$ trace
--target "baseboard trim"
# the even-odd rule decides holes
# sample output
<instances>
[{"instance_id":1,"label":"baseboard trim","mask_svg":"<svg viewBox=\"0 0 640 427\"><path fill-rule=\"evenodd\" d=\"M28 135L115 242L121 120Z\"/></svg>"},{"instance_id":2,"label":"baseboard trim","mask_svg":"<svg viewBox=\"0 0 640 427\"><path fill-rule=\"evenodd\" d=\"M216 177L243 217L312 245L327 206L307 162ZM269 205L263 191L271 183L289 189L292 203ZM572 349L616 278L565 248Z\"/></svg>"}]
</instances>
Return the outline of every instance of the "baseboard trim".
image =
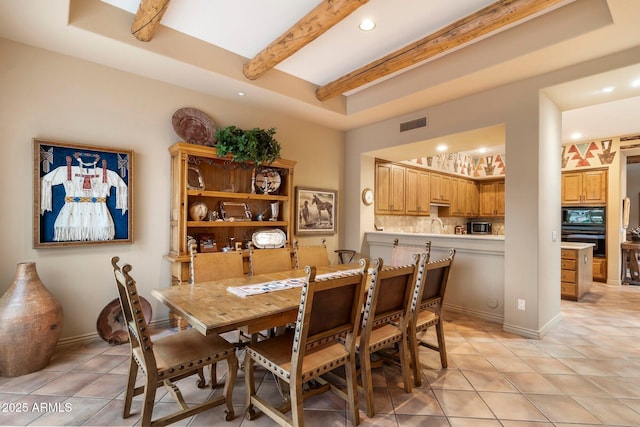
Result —
<instances>
[{"instance_id":1,"label":"baseboard trim","mask_svg":"<svg viewBox=\"0 0 640 427\"><path fill-rule=\"evenodd\" d=\"M102 339L97 332L85 334L64 338L59 340L56 346L56 349L61 350L67 350L71 348L90 344L97 341L102 341ZM170 322L168 318L150 322L149 326L153 328L170 329Z\"/></svg>"},{"instance_id":2,"label":"baseboard trim","mask_svg":"<svg viewBox=\"0 0 640 427\"><path fill-rule=\"evenodd\" d=\"M559 323L562 318L561 312L557 314L557 315L548 322L539 330L534 330L523 328L513 325L503 324L503 330L506 332L510 332L528 338L535 339L539 340L554 326Z\"/></svg>"},{"instance_id":3,"label":"baseboard trim","mask_svg":"<svg viewBox=\"0 0 640 427\"><path fill-rule=\"evenodd\" d=\"M489 322L498 323L502 324L504 320L504 316L471 309L467 307L458 306L445 303L443 306L443 311L449 311L467 315L489 321Z\"/></svg>"}]
</instances>

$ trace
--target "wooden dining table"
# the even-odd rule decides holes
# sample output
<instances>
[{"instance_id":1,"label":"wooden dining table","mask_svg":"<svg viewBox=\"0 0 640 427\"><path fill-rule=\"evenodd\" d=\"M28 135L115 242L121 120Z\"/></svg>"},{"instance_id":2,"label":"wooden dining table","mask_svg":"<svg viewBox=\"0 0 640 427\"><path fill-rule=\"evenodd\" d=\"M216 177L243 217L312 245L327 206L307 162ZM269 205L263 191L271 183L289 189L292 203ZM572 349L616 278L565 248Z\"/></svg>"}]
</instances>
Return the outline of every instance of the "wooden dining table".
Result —
<instances>
[{"instance_id":1,"label":"wooden dining table","mask_svg":"<svg viewBox=\"0 0 640 427\"><path fill-rule=\"evenodd\" d=\"M167 306L186 321L195 329L205 335L239 330L249 335L296 321L300 298L301 287L296 287L241 297L229 291L228 288L248 286L275 281L284 281L288 279L304 279L307 273L302 269L263 274L243 276L245 277L178 285L151 290L151 295ZM326 274L359 268L359 264L342 264L316 268L316 275Z\"/></svg>"}]
</instances>

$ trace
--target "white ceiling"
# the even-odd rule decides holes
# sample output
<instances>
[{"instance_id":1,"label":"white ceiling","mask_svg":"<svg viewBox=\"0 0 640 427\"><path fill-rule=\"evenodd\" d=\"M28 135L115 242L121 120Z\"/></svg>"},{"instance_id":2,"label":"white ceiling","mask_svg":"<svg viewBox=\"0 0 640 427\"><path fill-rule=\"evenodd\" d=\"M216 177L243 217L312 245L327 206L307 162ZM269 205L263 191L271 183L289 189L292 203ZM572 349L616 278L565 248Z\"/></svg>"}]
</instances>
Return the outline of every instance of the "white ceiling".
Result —
<instances>
[{"instance_id":1,"label":"white ceiling","mask_svg":"<svg viewBox=\"0 0 640 427\"><path fill-rule=\"evenodd\" d=\"M322 36L253 82L242 76L241 66L318 4L320 0L171 0L154 39L147 43L139 42L129 32L139 0L0 0L0 36L17 41L95 62L243 103L274 108L338 129L346 130L411 112L496 86L640 46L637 18L640 14L640 0L567 0L551 11L505 31L420 64L411 69L325 102L315 100L314 89L354 69L428 35L446 25L491 4L494 0L370 0ZM640 78L640 65L551 88L546 93L565 110L563 124L566 142L569 133L580 130L587 139L640 133L640 87L630 87L630 81ZM363 17L373 18L378 25L373 32L362 32L356 26ZM616 86L614 93L602 94L597 91L606 84ZM241 99L237 94L240 90L246 94Z\"/></svg>"}]
</instances>

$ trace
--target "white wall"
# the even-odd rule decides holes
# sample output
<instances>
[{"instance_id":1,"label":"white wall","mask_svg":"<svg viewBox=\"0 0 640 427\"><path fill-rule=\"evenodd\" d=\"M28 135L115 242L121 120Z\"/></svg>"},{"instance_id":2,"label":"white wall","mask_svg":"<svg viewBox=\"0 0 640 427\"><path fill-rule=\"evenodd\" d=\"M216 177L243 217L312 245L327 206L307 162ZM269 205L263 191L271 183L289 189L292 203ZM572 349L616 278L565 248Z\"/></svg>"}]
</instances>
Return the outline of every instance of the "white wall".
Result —
<instances>
[{"instance_id":1,"label":"white wall","mask_svg":"<svg viewBox=\"0 0 640 427\"><path fill-rule=\"evenodd\" d=\"M150 289L168 285L169 264L163 257L169 250L169 205L170 157L167 148L179 140L172 127L171 118L176 110L186 106L197 108L210 115L218 126L235 125L244 128L277 128L276 138L282 145L281 157L298 161L293 184L339 190L342 197L344 133L291 118L278 112L252 109L237 101L220 99L80 60L0 39L0 126L3 165L0 169L0 197L2 209L0 220L0 293L4 293L12 281L17 262L35 261L41 279L63 306L65 314L62 339L95 334L96 319L104 306L117 296L109 260L118 254L124 262L131 263L142 294L153 304L154 320L167 318L169 312L150 297ZM133 217L133 244L32 249L33 159L33 138L134 150ZM339 235L333 235L327 242L331 255L338 246ZM344 210L339 202L339 216L344 218Z\"/></svg>"}]
</instances>

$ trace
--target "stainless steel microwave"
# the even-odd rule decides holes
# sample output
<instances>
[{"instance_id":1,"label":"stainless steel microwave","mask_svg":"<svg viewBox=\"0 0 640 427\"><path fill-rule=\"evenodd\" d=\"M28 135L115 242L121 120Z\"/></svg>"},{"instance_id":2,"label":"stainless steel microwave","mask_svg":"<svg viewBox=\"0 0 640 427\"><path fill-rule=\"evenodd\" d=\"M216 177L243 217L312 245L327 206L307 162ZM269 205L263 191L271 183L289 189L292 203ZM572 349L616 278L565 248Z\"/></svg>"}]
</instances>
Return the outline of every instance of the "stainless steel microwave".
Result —
<instances>
[{"instance_id":1,"label":"stainless steel microwave","mask_svg":"<svg viewBox=\"0 0 640 427\"><path fill-rule=\"evenodd\" d=\"M488 222L478 221L471 221L467 223L467 234L492 234L492 223Z\"/></svg>"}]
</instances>

